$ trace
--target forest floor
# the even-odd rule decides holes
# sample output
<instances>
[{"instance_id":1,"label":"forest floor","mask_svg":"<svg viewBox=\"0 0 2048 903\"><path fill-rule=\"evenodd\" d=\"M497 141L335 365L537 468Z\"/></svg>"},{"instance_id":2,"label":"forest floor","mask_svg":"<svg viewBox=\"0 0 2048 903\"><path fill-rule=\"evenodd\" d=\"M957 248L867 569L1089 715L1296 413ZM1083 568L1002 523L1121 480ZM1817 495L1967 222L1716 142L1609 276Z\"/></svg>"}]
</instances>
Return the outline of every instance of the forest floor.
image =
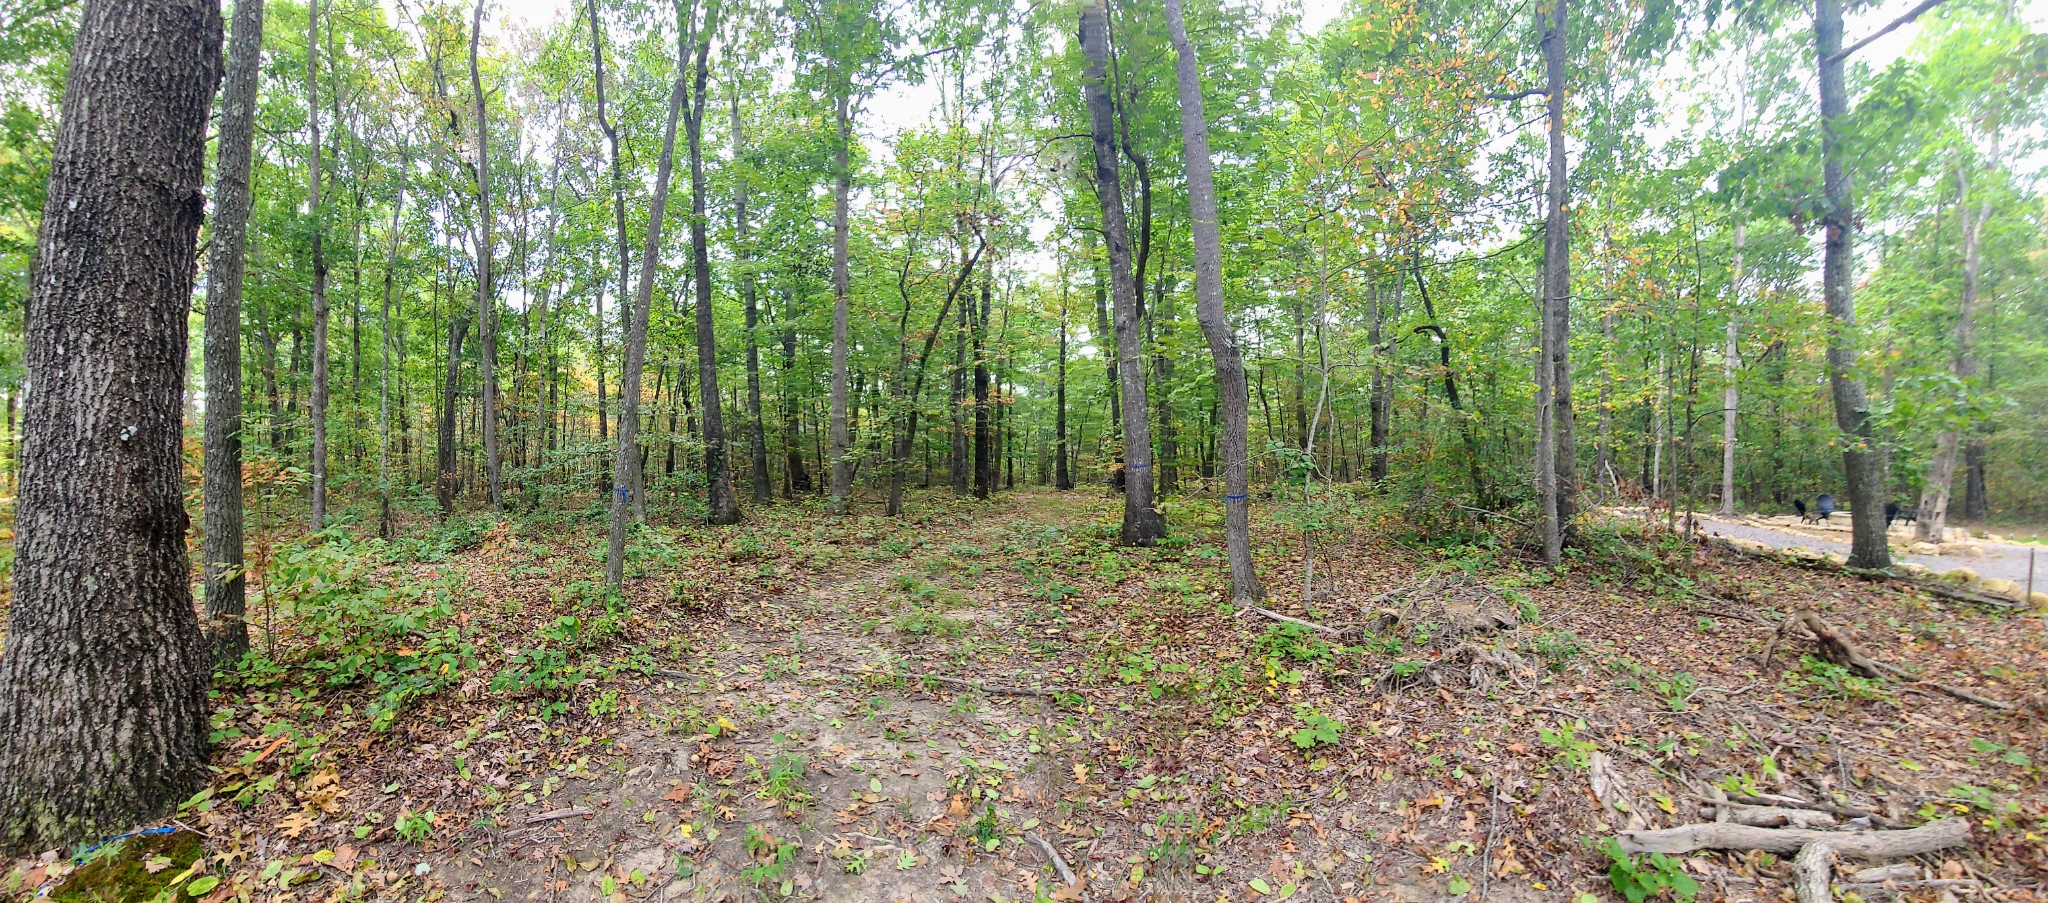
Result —
<instances>
[{"instance_id":1,"label":"forest floor","mask_svg":"<svg viewBox=\"0 0 2048 903\"><path fill-rule=\"evenodd\" d=\"M1483 533L1411 526L1393 507L1367 500L1319 515L1313 601L1300 605L1305 536L1260 507L1260 562L1276 610L1345 631L1340 637L1244 615L1221 603L1220 525L1208 502L1167 502L1176 539L1151 550L1116 546L1116 500L1088 492L1007 494L991 504L914 494L905 519L829 518L814 504L769 507L738 528L655 527L634 538L625 600L605 604L600 511L503 523L410 524L402 541L340 540L259 549L277 634L256 641L265 654L218 686L216 781L166 826L202 832L204 860L147 860L207 900L987 900L1612 900L1622 891L1697 882L1701 899L1788 900L1787 859L1753 852L1617 859L1596 844L1620 828L1713 821L1709 800L1745 797L1905 824L1958 814L1973 823L1972 846L1909 861L1892 886L1857 885L1864 898L2037 900L2048 877L2048 744L2037 709L2048 677L2048 642L2040 619L1946 603L1891 584L1763 562L1604 522L1586 530L1583 555L1557 573ZM1909 683L1861 678L1815 657L1812 640L1790 634L1763 660L1786 612L1806 605L1906 672L2021 706L1999 712ZM0 891L84 891L62 854L1 867Z\"/></svg>"}]
</instances>

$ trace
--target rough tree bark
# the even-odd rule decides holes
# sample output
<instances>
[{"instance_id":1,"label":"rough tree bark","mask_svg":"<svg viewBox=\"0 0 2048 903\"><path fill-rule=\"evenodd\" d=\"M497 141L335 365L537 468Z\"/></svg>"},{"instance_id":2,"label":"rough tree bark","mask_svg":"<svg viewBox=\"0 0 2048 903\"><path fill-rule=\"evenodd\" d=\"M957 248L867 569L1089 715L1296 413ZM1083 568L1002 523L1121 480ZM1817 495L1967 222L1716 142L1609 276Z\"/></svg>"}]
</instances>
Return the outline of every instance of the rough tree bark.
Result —
<instances>
[{"instance_id":1,"label":"rough tree bark","mask_svg":"<svg viewBox=\"0 0 2048 903\"><path fill-rule=\"evenodd\" d=\"M1214 360L1221 410L1219 451L1225 479L1226 548L1231 576L1231 599L1240 606L1257 606L1262 597L1249 538L1249 507L1247 466L1249 398L1242 361L1224 303L1222 282L1220 225L1197 55L1187 34L1180 0L1165 0L1165 16L1176 57L1175 70L1179 98L1183 160L1188 184L1196 289L1196 314Z\"/></svg>"},{"instance_id":2,"label":"rough tree bark","mask_svg":"<svg viewBox=\"0 0 2048 903\"><path fill-rule=\"evenodd\" d=\"M1151 440L1136 291L1132 279L1128 228L1119 187L1118 164L1113 138L1113 110L1105 79L1108 56L1108 18L1105 0L1086 0L1080 10L1080 38L1088 64L1082 76L1084 98L1090 114L1094 156L1095 190L1103 211L1103 228L1111 272L1110 286L1118 360L1125 363L1117 373L1123 426L1125 495L1121 539L1126 545L1149 546L1166 535L1165 519L1154 505Z\"/></svg>"},{"instance_id":3,"label":"rough tree bark","mask_svg":"<svg viewBox=\"0 0 2048 903\"><path fill-rule=\"evenodd\" d=\"M649 212L649 219L632 308L635 317L627 338L625 361L621 374L621 405L614 464L614 485L611 493L606 575L607 585L616 591L622 583L626 524L631 511L632 477L637 471L636 435L638 431L640 386L645 364L647 331L654 271L657 267L660 241L674 159L675 134L684 103L688 68L678 65L669 102L664 135ZM688 18L680 2L676 4L679 61L688 53Z\"/></svg>"},{"instance_id":4,"label":"rough tree bark","mask_svg":"<svg viewBox=\"0 0 2048 903\"><path fill-rule=\"evenodd\" d=\"M181 409L210 103L221 78L222 26L218 4L195 0L89 0L82 10L63 99L25 310L25 363L29 386L20 459L14 591L0 664L0 853L27 855L113 834L168 813L208 780L208 652L192 603L182 494Z\"/></svg>"},{"instance_id":5,"label":"rough tree bark","mask_svg":"<svg viewBox=\"0 0 2048 903\"><path fill-rule=\"evenodd\" d=\"M1826 312L1832 320L1826 357L1837 426L1844 435L1843 461L1852 518L1852 546L1848 564L1855 568L1886 569L1892 563L1883 520L1883 490L1866 390L1856 371L1857 355L1852 275L1855 215L1852 182L1844 162L1839 122L1849 111L1842 50L1842 0L1815 0L1814 12L1822 136L1824 204L1822 223L1824 233L1823 290Z\"/></svg>"},{"instance_id":6,"label":"rough tree bark","mask_svg":"<svg viewBox=\"0 0 2048 903\"><path fill-rule=\"evenodd\" d=\"M263 0L238 0L234 9L234 28L221 98L214 224L210 245L204 332L206 406L204 444L204 610L210 642L216 662L232 663L248 649L245 603L242 463L241 309L248 216L255 102L262 55Z\"/></svg>"}]
</instances>

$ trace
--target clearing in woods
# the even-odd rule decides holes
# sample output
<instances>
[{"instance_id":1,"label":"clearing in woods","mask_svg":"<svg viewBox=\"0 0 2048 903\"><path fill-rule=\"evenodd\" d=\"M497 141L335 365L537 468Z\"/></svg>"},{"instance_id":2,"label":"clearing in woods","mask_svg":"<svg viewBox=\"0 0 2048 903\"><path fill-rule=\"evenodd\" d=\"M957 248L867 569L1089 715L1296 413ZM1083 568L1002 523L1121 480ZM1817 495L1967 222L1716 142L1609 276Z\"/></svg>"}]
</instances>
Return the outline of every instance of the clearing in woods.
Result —
<instances>
[{"instance_id":1,"label":"clearing in woods","mask_svg":"<svg viewBox=\"0 0 2048 903\"><path fill-rule=\"evenodd\" d=\"M1613 525L1587 533L1588 553L1561 574L1473 533L1414 534L1363 501L1313 536L1321 579L1301 606L1302 532L1273 526L1257 537L1275 608L1342 634L1241 615L1215 600L1222 560L1200 506L1168 507L1178 539L1151 550L1117 547L1114 499L1042 492L991 504L927 497L906 520L822 518L818 505L764 509L742 529L648 528L635 536L625 605L608 607L589 576L604 547L596 520L461 521L402 540L261 547L277 635L256 641L268 656L218 687L216 781L178 820L206 834L205 851L250 899L647 900L1299 900L1560 899L1621 886L1598 842L1623 828L1714 821L1713 798L1785 803L1818 820L1968 818L1972 845L1912 862L1907 879L2016 894L2043 877L2041 734L2026 721L1906 681L1864 679L1816 657L1810 637L1789 633L1762 662L1783 615L1805 605L1908 674L2020 703L2039 691L2047 658L2038 620L1940 603L1886 584L1768 564ZM1705 853L1624 872L1645 885L1684 871L1709 899L1778 899L1789 856Z\"/></svg>"}]
</instances>

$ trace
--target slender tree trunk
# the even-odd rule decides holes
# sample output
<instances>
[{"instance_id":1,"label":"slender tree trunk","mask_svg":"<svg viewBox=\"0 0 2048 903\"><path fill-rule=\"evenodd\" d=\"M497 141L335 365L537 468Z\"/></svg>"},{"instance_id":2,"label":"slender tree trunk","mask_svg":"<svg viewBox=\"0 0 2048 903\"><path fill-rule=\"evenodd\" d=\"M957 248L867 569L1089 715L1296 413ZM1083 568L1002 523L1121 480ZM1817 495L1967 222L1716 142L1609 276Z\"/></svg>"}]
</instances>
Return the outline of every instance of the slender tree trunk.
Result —
<instances>
[{"instance_id":1,"label":"slender tree trunk","mask_svg":"<svg viewBox=\"0 0 2048 903\"><path fill-rule=\"evenodd\" d=\"M693 28L697 36L692 94L683 112L686 126L692 196L690 229L700 396L703 408L708 522L719 525L738 523L740 515L729 472L729 459L717 373L717 348L712 305L711 269L708 254L706 181L703 163L702 142L708 75L708 54L712 36L718 28L720 0L709 0L703 22Z\"/></svg>"},{"instance_id":2,"label":"slender tree trunk","mask_svg":"<svg viewBox=\"0 0 2048 903\"><path fill-rule=\"evenodd\" d=\"M851 175L849 152L852 135L850 89L842 85L835 99L836 138L834 151L833 240L832 284L834 297L831 354L829 486L831 513L843 515L848 512L851 500L850 435L848 425L848 310L850 289L848 252Z\"/></svg>"},{"instance_id":3,"label":"slender tree trunk","mask_svg":"<svg viewBox=\"0 0 2048 903\"><path fill-rule=\"evenodd\" d=\"M318 531L324 528L327 498L327 419L329 354L328 350L329 304L327 296L328 270L323 248L325 218L320 199L321 167L320 115L317 89L319 0L310 0L306 78L308 126L308 208L314 224L311 235L312 279L312 383L310 391L311 447L311 530Z\"/></svg>"},{"instance_id":4,"label":"slender tree trunk","mask_svg":"<svg viewBox=\"0 0 2048 903\"><path fill-rule=\"evenodd\" d=\"M210 245L204 331L206 406L204 444L204 532L203 567L205 616L215 661L225 663L237 662L248 649L245 603L242 468L241 312L247 227L251 203L250 180L255 106L262 54L263 0L240 0L236 3L225 85L221 93L214 225ZM12 400L9 396L9 431L12 435Z\"/></svg>"},{"instance_id":5,"label":"slender tree trunk","mask_svg":"<svg viewBox=\"0 0 2048 903\"><path fill-rule=\"evenodd\" d=\"M773 486L768 464L760 380L759 315L755 276L751 268L748 208L748 187L744 172L736 172L733 193L735 236L733 251L736 260L741 294L745 309L747 407L750 429L751 500L756 504L767 505L773 503ZM744 142L738 87L734 86L730 101L732 153L736 164L743 158Z\"/></svg>"},{"instance_id":6,"label":"slender tree trunk","mask_svg":"<svg viewBox=\"0 0 2048 903\"><path fill-rule=\"evenodd\" d=\"M221 78L222 26L218 4L195 0L88 0L80 13L28 285L23 344L28 392L17 512L13 592L0 662L0 855L26 855L105 837L166 815L208 781L209 653L192 602L183 495L181 407L203 183L209 106Z\"/></svg>"},{"instance_id":7,"label":"slender tree trunk","mask_svg":"<svg viewBox=\"0 0 2048 903\"><path fill-rule=\"evenodd\" d=\"M791 386L796 359L797 336L795 326L798 312L794 292L784 292L784 326L781 336L783 363L781 375L783 419L783 438L786 465L787 495L793 499L800 493L814 492L814 484L805 464L799 402Z\"/></svg>"},{"instance_id":8,"label":"slender tree trunk","mask_svg":"<svg viewBox=\"0 0 2048 903\"><path fill-rule=\"evenodd\" d=\"M1852 517L1852 546L1848 566L1882 570L1891 566L1890 552L1883 521L1881 472L1875 457L1874 425L1862 382L1855 372L1857 355L1852 276L1855 215L1851 178L1842 159L1840 124L1849 111L1843 59L1836 57L1842 46L1842 0L1815 0L1815 34L1818 63L1825 204L1822 220L1824 235L1823 291L1827 313L1834 321L1827 352L1828 370L1838 429L1844 433L1843 460Z\"/></svg>"},{"instance_id":9,"label":"slender tree trunk","mask_svg":"<svg viewBox=\"0 0 2048 903\"><path fill-rule=\"evenodd\" d=\"M1072 490L1074 486L1070 466L1067 408L1068 319L1066 273L1063 267L1061 271L1061 305L1059 311L1059 331L1056 385L1055 448L1055 489L1062 491Z\"/></svg>"},{"instance_id":10,"label":"slender tree trunk","mask_svg":"<svg viewBox=\"0 0 2048 903\"><path fill-rule=\"evenodd\" d=\"M1548 460L1539 464L1538 477L1543 499L1542 519L1546 561L1553 565L1562 564L1562 551L1574 513L1576 487L1575 448L1571 386L1569 331L1570 292L1568 174L1564 131L1568 0L1556 0L1551 26L1545 35L1549 157L1544 259L1543 369L1549 371L1549 378L1538 382L1548 416L1538 454Z\"/></svg>"},{"instance_id":11,"label":"slender tree trunk","mask_svg":"<svg viewBox=\"0 0 2048 903\"><path fill-rule=\"evenodd\" d=\"M969 469L969 436L966 404L969 394L967 343L969 310L970 305L962 304L957 311L954 332L954 348L950 390L950 433L949 482L956 495L967 496L972 490Z\"/></svg>"},{"instance_id":12,"label":"slender tree trunk","mask_svg":"<svg viewBox=\"0 0 2048 903\"><path fill-rule=\"evenodd\" d=\"M1966 393L1978 370L1976 351L1976 321L1982 269L1982 231L1992 212L1992 203L1987 197L1973 213L1969 203L1970 181L1967 167L1959 165L1956 172L1963 261L1961 290L1955 336L1954 374ZM1935 453L1928 472L1926 496L1916 523L1918 538L1924 541L1940 542L1946 535L1946 526L1962 433L1955 428L1938 433ZM1997 160L1996 141L1994 134L1993 167Z\"/></svg>"},{"instance_id":13,"label":"slender tree trunk","mask_svg":"<svg viewBox=\"0 0 2048 903\"><path fill-rule=\"evenodd\" d=\"M649 214L647 231L633 303L634 321L627 337L625 364L621 374L621 405L614 468L614 486L610 501L610 517L606 571L607 585L617 592L622 582L627 520L631 512L632 476L637 472L640 386L645 364L646 342L654 275L659 259L659 249L673 163L676 127L683 109L688 69L679 64L674 78ZM679 0L676 5L678 40L678 61L687 58L688 17Z\"/></svg>"},{"instance_id":14,"label":"slender tree trunk","mask_svg":"<svg viewBox=\"0 0 2048 903\"><path fill-rule=\"evenodd\" d=\"M453 514L458 479L456 453L456 400L459 388L461 355L469 324L465 316L453 311L450 318L445 376L437 429L437 469L436 492L441 516L444 521Z\"/></svg>"},{"instance_id":15,"label":"slender tree trunk","mask_svg":"<svg viewBox=\"0 0 2048 903\"><path fill-rule=\"evenodd\" d=\"M608 146L615 231L619 264L618 296L622 326L630 331L633 318L629 296L632 290L630 271L630 248L625 209L625 187L618 135L609 119L606 104L604 60L605 29L595 0L586 0L586 11L590 20L597 119ZM596 292L597 315L594 327L597 346L596 376L598 411L598 434L601 442L607 438L608 398L604 376L604 338L605 324L602 306L603 290ZM631 479L622 483L632 492L639 490L637 465Z\"/></svg>"},{"instance_id":16,"label":"slender tree trunk","mask_svg":"<svg viewBox=\"0 0 2048 903\"><path fill-rule=\"evenodd\" d=\"M1731 518L1736 512L1735 474L1736 468L1739 391L1737 383L1741 294L1744 280L1744 251L1746 243L1746 223L1737 223L1734 230L1734 248L1730 290L1733 302L1727 320L1723 354L1724 391L1723 396L1722 477L1719 514Z\"/></svg>"},{"instance_id":17,"label":"slender tree trunk","mask_svg":"<svg viewBox=\"0 0 2048 903\"><path fill-rule=\"evenodd\" d=\"M479 353L479 370L481 378L481 438L483 443L489 503L495 513L503 513L502 458L498 435L493 268L494 250L490 191L487 108L482 88L478 55L484 0L477 0L474 7L469 56L476 123L476 186L479 210L479 232L476 253L479 275L477 293Z\"/></svg>"},{"instance_id":18,"label":"slender tree trunk","mask_svg":"<svg viewBox=\"0 0 2048 903\"><path fill-rule=\"evenodd\" d=\"M1187 34L1180 0L1165 0L1165 16L1176 57L1175 70L1179 100L1183 157L1189 190L1196 290L1196 314L1215 362L1216 381L1221 402L1221 453L1225 481L1226 549L1231 575L1231 600L1241 606L1256 606L1262 597L1250 546L1247 461L1249 399L1240 355L1224 302L1221 272L1220 220L1215 190L1198 60Z\"/></svg>"},{"instance_id":19,"label":"slender tree trunk","mask_svg":"<svg viewBox=\"0 0 2048 903\"><path fill-rule=\"evenodd\" d=\"M1164 517L1154 506L1151 439L1136 290L1131 277L1129 234L1119 188L1118 165L1113 140L1113 110L1104 75L1108 60L1108 16L1105 0L1085 0L1080 12L1080 37L1088 64L1083 74L1083 94L1090 113L1095 165L1095 189L1103 210L1103 228L1110 263L1117 359L1125 363L1117 373L1123 418L1125 499L1121 539L1127 545L1150 546L1167 533Z\"/></svg>"},{"instance_id":20,"label":"slender tree trunk","mask_svg":"<svg viewBox=\"0 0 2048 903\"><path fill-rule=\"evenodd\" d=\"M971 339L973 364L973 489L975 498L986 500L992 495L995 481L995 468L991 418L992 410L990 371L988 365L988 338L992 291L989 276L984 273L980 288L980 305L975 314Z\"/></svg>"},{"instance_id":21,"label":"slender tree trunk","mask_svg":"<svg viewBox=\"0 0 2048 903\"><path fill-rule=\"evenodd\" d=\"M389 465L390 427L390 380L392 361L392 299L400 245L406 178L410 165L409 142L401 146L401 157L392 215L392 223L382 289L382 303L379 323L381 367L379 373L379 434L378 457L379 479L379 535L388 539L395 535L391 506L392 490Z\"/></svg>"}]
</instances>

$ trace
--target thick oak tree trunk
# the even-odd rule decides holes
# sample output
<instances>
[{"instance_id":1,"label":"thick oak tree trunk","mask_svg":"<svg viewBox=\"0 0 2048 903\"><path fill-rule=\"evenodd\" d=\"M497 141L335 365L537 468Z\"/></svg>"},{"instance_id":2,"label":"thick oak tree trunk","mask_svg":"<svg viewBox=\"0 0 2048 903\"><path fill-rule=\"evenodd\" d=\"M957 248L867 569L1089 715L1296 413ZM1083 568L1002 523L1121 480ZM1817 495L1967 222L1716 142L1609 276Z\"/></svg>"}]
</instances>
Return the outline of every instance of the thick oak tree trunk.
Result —
<instances>
[{"instance_id":1,"label":"thick oak tree trunk","mask_svg":"<svg viewBox=\"0 0 2048 903\"><path fill-rule=\"evenodd\" d=\"M204 598L207 629L217 662L237 661L248 648L245 602L242 471L241 309L248 216L255 102L262 54L263 0L240 0L236 3L225 85L221 91L214 222L211 234L204 335L206 406L204 442Z\"/></svg>"},{"instance_id":2,"label":"thick oak tree trunk","mask_svg":"<svg viewBox=\"0 0 2048 903\"><path fill-rule=\"evenodd\" d=\"M218 5L200 0L89 0L82 10L58 128L25 313L25 361L29 386L21 454L14 592L0 665L0 853L27 854L106 836L168 813L207 780L208 654L192 603L181 463L181 410L209 107L221 77L222 27Z\"/></svg>"}]
</instances>

